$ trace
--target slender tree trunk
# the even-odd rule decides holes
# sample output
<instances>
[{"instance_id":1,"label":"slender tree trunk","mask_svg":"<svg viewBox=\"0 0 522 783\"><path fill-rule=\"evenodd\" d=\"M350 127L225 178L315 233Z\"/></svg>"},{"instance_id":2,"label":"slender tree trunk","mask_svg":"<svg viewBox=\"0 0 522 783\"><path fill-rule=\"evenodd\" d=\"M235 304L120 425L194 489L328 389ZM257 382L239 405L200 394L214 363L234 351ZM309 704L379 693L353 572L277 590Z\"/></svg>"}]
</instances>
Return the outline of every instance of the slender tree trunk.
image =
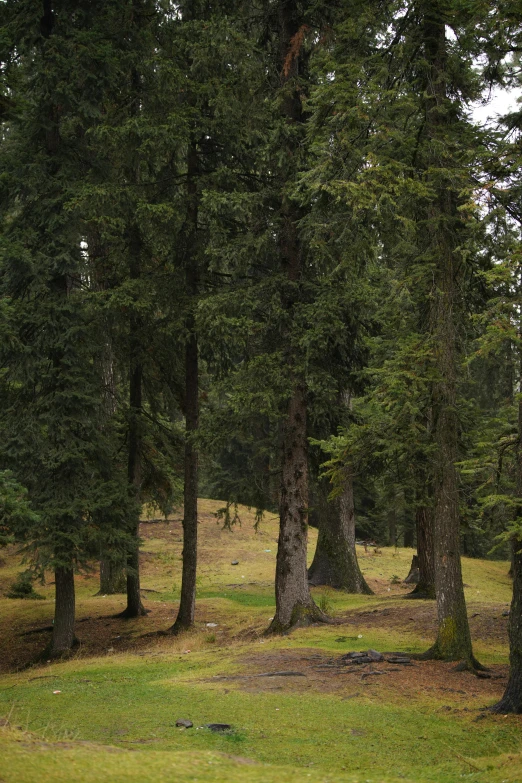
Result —
<instances>
[{"instance_id":1,"label":"slender tree trunk","mask_svg":"<svg viewBox=\"0 0 522 783\"><path fill-rule=\"evenodd\" d=\"M434 487L434 566L438 619L438 633L434 646L424 655L447 660L456 660L471 669L479 666L473 655L461 570L459 498L457 471L459 422L457 412L458 341L455 310L458 291L457 277L460 259L456 255L454 233L459 226L458 196L447 180L439 185L428 209L428 234L435 264L431 303L430 325L435 354L435 368L439 379L432 384L433 408L433 432L435 444ZM444 13L437 0L427 3L424 20L425 50L430 71L426 89L426 124L427 166L451 167L452 161L444 158L446 128L449 121L447 91L445 79L447 54Z\"/></svg>"},{"instance_id":2,"label":"slender tree trunk","mask_svg":"<svg viewBox=\"0 0 522 783\"><path fill-rule=\"evenodd\" d=\"M141 469L142 409L143 368L141 355L142 347L142 319L132 308L129 325L129 352L130 360L128 450L127 473L128 484L136 502L134 516L130 528L133 542L127 556L127 607L119 616L125 618L133 618L145 615L147 611L142 604L140 589L139 544ZM140 259L141 243L138 227L132 226L130 233L129 251L130 255L130 278L137 281L140 276Z\"/></svg>"},{"instance_id":3,"label":"slender tree trunk","mask_svg":"<svg viewBox=\"0 0 522 783\"><path fill-rule=\"evenodd\" d=\"M189 337L185 349L185 449L184 484L183 549L182 579L180 603L176 620L170 631L175 634L194 625L196 592L198 520L198 455L193 436L197 430L199 422L199 381L198 348L194 311L198 289L198 269L197 246L199 198L198 190L199 160L197 142L193 139L189 147L187 163L187 216L185 234L185 280L190 304L186 324Z\"/></svg>"},{"instance_id":4,"label":"slender tree trunk","mask_svg":"<svg viewBox=\"0 0 522 783\"><path fill-rule=\"evenodd\" d=\"M414 589L407 597L418 598L435 599L435 583L433 549L433 520L431 509L426 506L418 506L416 512L417 550L419 574L419 580Z\"/></svg>"},{"instance_id":5,"label":"slender tree trunk","mask_svg":"<svg viewBox=\"0 0 522 783\"><path fill-rule=\"evenodd\" d=\"M320 485L320 518L318 539L313 561L308 571L309 584L313 586L325 585L351 593L369 594L373 592L367 584L358 564L355 546L355 515L352 476L347 476L342 493L338 498L328 501L327 490Z\"/></svg>"},{"instance_id":6,"label":"slender tree trunk","mask_svg":"<svg viewBox=\"0 0 522 783\"><path fill-rule=\"evenodd\" d=\"M57 567L55 571L55 612L51 645L47 655L52 658L62 657L70 651L75 642L74 630L75 626L75 596L74 573L72 568Z\"/></svg>"},{"instance_id":7,"label":"slender tree trunk","mask_svg":"<svg viewBox=\"0 0 522 783\"><path fill-rule=\"evenodd\" d=\"M104 344L100 352L99 369L103 385L103 407L102 430L109 429L115 416L117 408L116 400L117 394L114 361L114 354L109 325L105 322ZM110 595L126 592L126 579L124 557L115 558L115 553L102 544L100 548L100 585L98 595ZM107 280L108 274L107 264L108 256L108 248L102 240L99 230L95 226L89 225L86 230L90 270L93 276L93 285L97 291L106 291L109 287ZM112 477L110 467L105 474L106 481L110 481ZM102 527L106 520L101 518Z\"/></svg>"},{"instance_id":8,"label":"slender tree trunk","mask_svg":"<svg viewBox=\"0 0 522 783\"><path fill-rule=\"evenodd\" d=\"M311 598L307 574L308 484L307 406L305 382L293 369L295 362L290 349L287 354L292 389L283 426L281 461L281 484L279 508L280 523L275 581L276 613L266 633L283 633L296 626L327 620ZM299 140L296 136L299 126L304 122L301 90L298 82L300 55L297 37L302 25L297 0L280 0L278 5L279 41L280 45L281 115L290 132L283 152L285 160L281 165L281 196L280 211L281 223L279 241L281 262L289 285L283 296L283 306L291 321L299 296L304 264L303 251L297 228L300 215L300 208L285 191L288 182L295 174L293 166Z\"/></svg>"},{"instance_id":9,"label":"slender tree trunk","mask_svg":"<svg viewBox=\"0 0 522 783\"><path fill-rule=\"evenodd\" d=\"M396 510L394 506L393 506L388 509L388 546L397 546L397 519Z\"/></svg>"},{"instance_id":10,"label":"slender tree trunk","mask_svg":"<svg viewBox=\"0 0 522 783\"><path fill-rule=\"evenodd\" d=\"M198 495L198 454L193 442L192 437L198 426L199 409L198 400L198 350L196 336L192 334L186 349L186 399L185 410L186 424L183 531L183 558L181 596L177 618L171 630L173 634L189 628L194 625L196 589L197 555Z\"/></svg>"}]
</instances>

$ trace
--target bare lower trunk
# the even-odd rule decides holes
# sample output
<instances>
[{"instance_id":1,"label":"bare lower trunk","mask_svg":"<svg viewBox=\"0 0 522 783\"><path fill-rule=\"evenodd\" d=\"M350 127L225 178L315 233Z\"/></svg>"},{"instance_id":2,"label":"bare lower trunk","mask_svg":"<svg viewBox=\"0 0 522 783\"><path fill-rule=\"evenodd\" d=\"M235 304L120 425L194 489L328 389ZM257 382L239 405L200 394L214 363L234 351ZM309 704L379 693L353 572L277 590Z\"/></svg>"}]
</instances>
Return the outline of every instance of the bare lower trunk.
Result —
<instances>
[{"instance_id":1,"label":"bare lower trunk","mask_svg":"<svg viewBox=\"0 0 522 783\"><path fill-rule=\"evenodd\" d=\"M126 579L124 566L120 563L115 563L110 559L103 556L100 560L100 587L98 595L112 595L126 592Z\"/></svg>"},{"instance_id":2,"label":"bare lower trunk","mask_svg":"<svg viewBox=\"0 0 522 783\"><path fill-rule=\"evenodd\" d=\"M130 367L129 388L129 410L127 475L129 487L136 501L133 523L130 527L132 542L127 558L127 606L120 616L124 618L133 618L147 614L141 600L139 564L139 539L141 476L142 405L143 366L141 357L142 345L142 320L140 315L133 310L130 315L129 332L129 363ZM132 226L130 232L130 278L137 281L140 277L140 262L141 240L137 226Z\"/></svg>"},{"instance_id":3,"label":"bare lower trunk","mask_svg":"<svg viewBox=\"0 0 522 783\"><path fill-rule=\"evenodd\" d=\"M388 510L388 546L397 546L397 522L396 511L394 507L393 507Z\"/></svg>"},{"instance_id":4,"label":"bare lower trunk","mask_svg":"<svg viewBox=\"0 0 522 783\"><path fill-rule=\"evenodd\" d=\"M511 543L513 580L513 591L509 619L510 663L510 672L506 689L500 702L491 708L493 712L502 713L522 713L522 538L513 536ZM522 401L518 407L518 439L516 455L517 465L517 490L518 498L522 497ZM522 508L518 507L514 510L516 519L522 517Z\"/></svg>"},{"instance_id":5,"label":"bare lower trunk","mask_svg":"<svg viewBox=\"0 0 522 783\"><path fill-rule=\"evenodd\" d=\"M495 713L522 713L522 550L522 540L514 538L512 542L513 550L513 593L509 618L510 666L509 680L501 700L490 709Z\"/></svg>"},{"instance_id":6,"label":"bare lower trunk","mask_svg":"<svg viewBox=\"0 0 522 783\"><path fill-rule=\"evenodd\" d=\"M180 603L177 618L171 630L174 633L190 628L194 623L196 591L197 557L198 493L198 455L192 437L198 426L199 407L198 402L198 351L196 338L193 334L186 348L186 429L184 495L183 537L183 555L182 582Z\"/></svg>"},{"instance_id":7,"label":"bare lower trunk","mask_svg":"<svg viewBox=\"0 0 522 783\"><path fill-rule=\"evenodd\" d=\"M313 586L325 585L351 593L373 594L363 576L358 563L355 546L355 518L352 477L347 476L341 497L328 501L327 491L320 486L320 515L319 532L314 559L308 571L309 584Z\"/></svg>"},{"instance_id":8,"label":"bare lower trunk","mask_svg":"<svg viewBox=\"0 0 522 783\"><path fill-rule=\"evenodd\" d=\"M266 633L281 633L296 627L327 619L314 603L310 594L307 575L307 522L308 500L308 463L306 421L306 404L303 387L296 387L288 406L288 415L284 425L282 477L280 500L280 525L276 569L276 613Z\"/></svg>"},{"instance_id":9,"label":"bare lower trunk","mask_svg":"<svg viewBox=\"0 0 522 783\"><path fill-rule=\"evenodd\" d=\"M426 657L460 661L468 668L476 668L478 664L473 656L461 571L459 497L456 463L459 457L458 441L459 421L457 412L458 344L459 277L463 262L456 248L456 234L463 228L458 209L459 197L449 178L436 184L436 192L426 210L426 235L429 240L434 268L430 304L430 327L437 378L432 384L434 456L434 568L438 621L438 632L434 646L426 653ZM455 167L453 159L448 157L447 140L450 122L455 122L448 108L446 27L444 12L438 0L431 0L425 9L424 26L424 40L429 76L426 84L425 105L426 114L424 151L427 170Z\"/></svg>"},{"instance_id":10,"label":"bare lower trunk","mask_svg":"<svg viewBox=\"0 0 522 783\"><path fill-rule=\"evenodd\" d=\"M435 599L435 582L433 552L433 520L430 507L422 506L416 509L417 551L419 575L419 579L414 590L406 597L411 597L431 599Z\"/></svg>"},{"instance_id":11,"label":"bare lower trunk","mask_svg":"<svg viewBox=\"0 0 522 783\"><path fill-rule=\"evenodd\" d=\"M55 611L52 640L48 654L51 658L60 657L69 653L75 642L74 628L75 624L75 596L74 573L72 568L57 567L55 571Z\"/></svg>"}]
</instances>

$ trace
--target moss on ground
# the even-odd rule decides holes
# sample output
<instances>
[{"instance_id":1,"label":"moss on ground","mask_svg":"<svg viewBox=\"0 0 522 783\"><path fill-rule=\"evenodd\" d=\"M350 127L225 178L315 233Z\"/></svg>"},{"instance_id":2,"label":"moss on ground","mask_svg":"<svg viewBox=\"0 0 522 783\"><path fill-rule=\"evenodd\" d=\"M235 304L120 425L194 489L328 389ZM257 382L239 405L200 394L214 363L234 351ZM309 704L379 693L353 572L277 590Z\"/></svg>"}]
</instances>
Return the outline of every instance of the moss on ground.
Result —
<instances>
[{"instance_id":1,"label":"moss on ground","mask_svg":"<svg viewBox=\"0 0 522 783\"><path fill-rule=\"evenodd\" d=\"M251 512L242 511L243 525L224 532L212 516L219 502L201 501L201 562L196 629L178 638L143 637L146 632L169 626L175 613L179 587L181 540L179 514L169 521L143 525L143 583L150 616L125 622L110 617L122 607L122 596L96 597L96 574L77 577L80 647L72 660L14 671L44 647L48 631L23 636L19 633L45 627L52 619L52 584L40 588L47 600L30 602L0 598L1 655L5 673L0 678L0 715L9 722L0 727L0 779L5 783L57 783L61 781L160 782L296 783L300 781L362 783L454 783L459 780L495 783L522 781L521 718L489 715L480 709L494 702L502 692L506 679L478 680L468 673L454 673L448 664L425 663L401 669L388 666L382 677L337 670L333 664L348 650L376 649L421 652L434 641L434 602L402 600L406 590L392 578L407 575L412 550L388 549L360 553L362 568L377 595L352 596L316 587L315 599L328 606L338 624L300 629L288 637L262 638L274 609L273 579L278 521L269 517L255 534ZM494 676L505 677L507 666L506 608L511 596L507 562L464 560L463 566L476 656L494 666ZM21 565L11 548L0 571L0 587L3 591ZM203 726L212 722L231 723L233 731L217 735ZM258 678L257 674L291 669L306 676ZM190 718L195 726L187 730L175 726L178 718Z\"/></svg>"}]
</instances>

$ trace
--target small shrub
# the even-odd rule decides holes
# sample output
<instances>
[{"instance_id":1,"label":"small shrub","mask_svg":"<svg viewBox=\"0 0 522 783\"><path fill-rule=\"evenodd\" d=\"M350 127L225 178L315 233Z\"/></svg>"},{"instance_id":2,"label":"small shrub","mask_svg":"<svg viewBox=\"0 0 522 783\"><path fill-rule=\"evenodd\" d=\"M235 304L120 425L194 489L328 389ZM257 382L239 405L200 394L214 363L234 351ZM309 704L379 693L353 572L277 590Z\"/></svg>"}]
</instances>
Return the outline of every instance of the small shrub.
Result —
<instances>
[{"instance_id":1,"label":"small shrub","mask_svg":"<svg viewBox=\"0 0 522 783\"><path fill-rule=\"evenodd\" d=\"M205 642L210 643L215 643L216 639L216 634L214 633L210 633L205 636Z\"/></svg>"},{"instance_id":2,"label":"small shrub","mask_svg":"<svg viewBox=\"0 0 522 783\"><path fill-rule=\"evenodd\" d=\"M391 584L397 585L402 583L402 581L399 576L394 574L391 579Z\"/></svg>"},{"instance_id":3,"label":"small shrub","mask_svg":"<svg viewBox=\"0 0 522 783\"><path fill-rule=\"evenodd\" d=\"M44 596L36 592L33 587L33 575L30 570L28 570L19 573L16 580L11 585L9 590L6 594L8 598L19 599L42 600Z\"/></svg>"}]
</instances>

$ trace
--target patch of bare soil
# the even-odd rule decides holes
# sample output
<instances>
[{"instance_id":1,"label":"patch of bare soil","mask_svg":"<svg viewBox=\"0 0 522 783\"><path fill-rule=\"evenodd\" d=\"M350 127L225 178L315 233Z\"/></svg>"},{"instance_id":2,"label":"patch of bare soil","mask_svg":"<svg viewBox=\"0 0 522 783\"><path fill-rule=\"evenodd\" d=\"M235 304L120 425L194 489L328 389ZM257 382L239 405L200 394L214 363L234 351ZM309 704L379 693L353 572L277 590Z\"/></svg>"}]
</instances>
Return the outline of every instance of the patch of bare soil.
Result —
<instances>
[{"instance_id":1,"label":"patch of bare soil","mask_svg":"<svg viewBox=\"0 0 522 783\"><path fill-rule=\"evenodd\" d=\"M274 650L240 657L239 661L243 664L239 674L224 678L215 677L214 681L226 678L235 687L248 692L277 690L287 692L313 692L336 693L343 699L348 699L366 696L385 697L395 701L430 701L442 711L465 712L477 710L500 699L506 685L508 673L508 665L491 666L490 679L480 679L468 672L455 672L455 664L435 661L411 661L408 665L392 664L387 660L354 666L342 659L342 655L333 657L315 649L287 650ZM385 660L394 656L385 654Z\"/></svg>"}]
</instances>

